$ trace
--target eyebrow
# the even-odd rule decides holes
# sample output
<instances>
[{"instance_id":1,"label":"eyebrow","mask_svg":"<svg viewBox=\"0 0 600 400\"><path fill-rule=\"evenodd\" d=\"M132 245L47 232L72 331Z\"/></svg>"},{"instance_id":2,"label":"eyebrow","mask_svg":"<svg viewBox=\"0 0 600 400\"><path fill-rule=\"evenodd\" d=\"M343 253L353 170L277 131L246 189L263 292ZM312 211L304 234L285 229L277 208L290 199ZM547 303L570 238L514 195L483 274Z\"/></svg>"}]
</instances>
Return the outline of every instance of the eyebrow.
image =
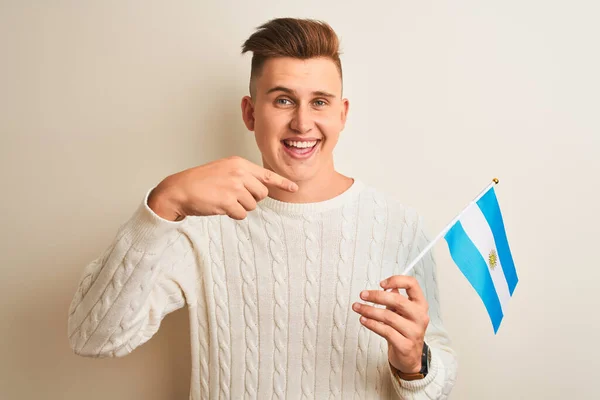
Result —
<instances>
[{"instance_id":1,"label":"eyebrow","mask_svg":"<svg viewBox=\"0 0 600 400\"><path fill-rule=\"evenodd\" d=\"M275 86L267 91L267 94L280 91L291 95L296 95L295 91L289 88L282 86ZM333 98L337 97L335 95L325 91L314 91L311 95L318 96L332 98Z\"/></svg>"}]
</instances>

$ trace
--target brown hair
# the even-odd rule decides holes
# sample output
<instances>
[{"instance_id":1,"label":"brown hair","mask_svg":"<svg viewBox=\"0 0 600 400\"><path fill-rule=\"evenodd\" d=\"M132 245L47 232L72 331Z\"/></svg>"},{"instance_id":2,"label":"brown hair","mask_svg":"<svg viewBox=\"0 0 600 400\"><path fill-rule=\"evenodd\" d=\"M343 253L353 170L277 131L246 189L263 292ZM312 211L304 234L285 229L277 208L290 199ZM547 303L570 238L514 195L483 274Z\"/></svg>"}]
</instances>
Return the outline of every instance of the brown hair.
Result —
<instances>
[{"instance_id":1,"label":"brown hair","mask_svg":"<svg viewBox=\"0 0 600 400\"><path fill-rule=\"evenodd\" d=\"M260 75L261 69L267 59L278 57L289 57L301 59L308 59L318 57L330 58L335 64L342 78L342 68L340 59L339 40L334 30L325 22L309 19L279 18L268 21L259 27L244 43L242 47L242 54L249 51L253 53L251 65L250 92L254 93L253 84L256 78Z\"/></svg>"}]
</instances>

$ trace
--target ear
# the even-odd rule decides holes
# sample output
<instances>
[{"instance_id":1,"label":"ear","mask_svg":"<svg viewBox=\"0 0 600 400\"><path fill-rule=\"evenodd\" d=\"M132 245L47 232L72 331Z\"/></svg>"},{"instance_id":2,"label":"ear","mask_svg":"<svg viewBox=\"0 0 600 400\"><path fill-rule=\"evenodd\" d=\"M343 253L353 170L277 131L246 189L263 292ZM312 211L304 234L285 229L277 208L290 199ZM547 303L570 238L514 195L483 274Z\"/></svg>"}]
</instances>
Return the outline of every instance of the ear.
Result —
<instances>
[{"instance_id":1,"label":"ear","mask_svg":"<svg viewBox=\"0 0 600 400\"><path fill-rule=\"evenodd\" d=\"M254 107L252 98L249 96L244 96L241 103L242 117L244 122L246 126L249 131L254 131L255 122L254 115Z\"/></svg>"},{"instance_id":2,"label":"ear","mask_svg":"<svg viewBox=\"0 0 600 400\"><path fill-rule=\"evenodd\" d=\"M342 100L341 120L342 127L342 131L344 128L346 123L347 117L349 110L349 100L345 98L343 99Z\"/></svg>"}]
</instances>

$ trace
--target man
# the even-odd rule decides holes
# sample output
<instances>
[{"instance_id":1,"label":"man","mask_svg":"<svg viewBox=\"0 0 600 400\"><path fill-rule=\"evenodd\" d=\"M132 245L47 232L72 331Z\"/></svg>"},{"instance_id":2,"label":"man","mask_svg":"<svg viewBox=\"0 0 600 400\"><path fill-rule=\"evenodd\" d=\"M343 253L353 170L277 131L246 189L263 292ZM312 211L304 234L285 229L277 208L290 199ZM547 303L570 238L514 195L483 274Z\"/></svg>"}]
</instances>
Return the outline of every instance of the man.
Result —
<instances>
[{"instance_id":1,"label":"man","mask_svg":"<svg viewBox=\"0 0 600 400\"><path fill-rule=\"evenodd\" d=\"M242 52L253 52L249 96L242 98L242 117L248 129L254 132L263 163L262 167L235 156L173 174L152 188L102 256L87 266L70 308L69 339L75 353L93 357L124 356L153 337L166 314L188 305L191 331L192 367L191 399L236 398L376 398L435 399L448 397L456 376L456 361L440 317L434 261L429 255L416 267L414 277L398 275L427 243L419 215L357 180L335 171L332 153L345 124L350 102L342 96L342 73L337 35L327 24L311 20L275 19L261 26L245 43Z\"/></svg>"}]
</instances>

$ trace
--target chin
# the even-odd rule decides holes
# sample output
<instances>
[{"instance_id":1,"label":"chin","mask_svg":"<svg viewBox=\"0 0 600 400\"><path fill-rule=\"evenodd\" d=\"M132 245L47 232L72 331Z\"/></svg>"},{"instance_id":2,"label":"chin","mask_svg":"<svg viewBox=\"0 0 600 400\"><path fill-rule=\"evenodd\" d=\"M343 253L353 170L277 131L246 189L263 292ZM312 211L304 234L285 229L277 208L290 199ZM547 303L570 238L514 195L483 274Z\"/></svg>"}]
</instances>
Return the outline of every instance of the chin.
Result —
<instances>
[{"instance_id":1,"label":"chin","mask_svg":"<svg viewBox=\"0 0 600 400\"><path fill-rule=\"evenodd\" d=\"M284 155L278 154L270 160L263 158L264 167L271 169L276 173L296 183L309 181L313 180L319 176L323 166L323 160L318 159L321 154L316 153L310 160L291 160Z\"/></svg>"},{"instance_id":2,"label":"chin","mask_svg":"<svg viewBox=\"0 0 600 400\"><path fill-rule=\"evenodd\" d=\"M291 168L287 166L282 169L281 175L297 183L307 181L313 180L318 174L318 169L314 168Z\"/></svg>"}]
</instances>

